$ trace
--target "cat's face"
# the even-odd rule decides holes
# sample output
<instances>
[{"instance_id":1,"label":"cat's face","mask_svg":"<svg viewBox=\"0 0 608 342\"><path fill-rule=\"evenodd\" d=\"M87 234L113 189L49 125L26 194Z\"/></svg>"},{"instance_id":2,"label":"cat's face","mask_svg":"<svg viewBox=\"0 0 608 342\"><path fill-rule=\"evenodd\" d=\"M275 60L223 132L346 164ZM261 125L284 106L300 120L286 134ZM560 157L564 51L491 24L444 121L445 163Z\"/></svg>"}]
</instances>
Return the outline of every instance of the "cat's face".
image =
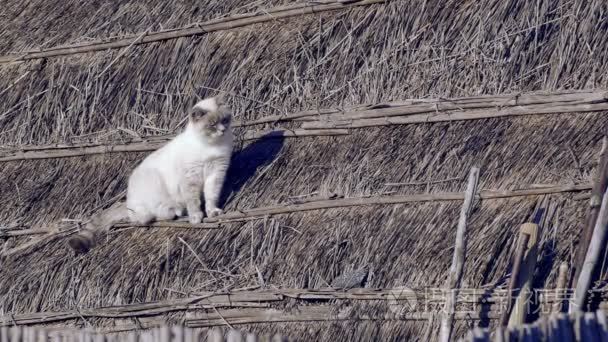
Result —
<instances>
[{"instance_id":1,"label":"cat's face","mask_svg":"<svg viewBox=\"0 0 608 342\"><path fill-rule=\"evenodd\" d=\"M206 99L198 103L193 109L190 115L190 122L197 132L212 140L217 140L230 131L230 126L232 118L231 110L226 106L221 98L215 97L217 98Z\"/></svg>"}]
</instances>

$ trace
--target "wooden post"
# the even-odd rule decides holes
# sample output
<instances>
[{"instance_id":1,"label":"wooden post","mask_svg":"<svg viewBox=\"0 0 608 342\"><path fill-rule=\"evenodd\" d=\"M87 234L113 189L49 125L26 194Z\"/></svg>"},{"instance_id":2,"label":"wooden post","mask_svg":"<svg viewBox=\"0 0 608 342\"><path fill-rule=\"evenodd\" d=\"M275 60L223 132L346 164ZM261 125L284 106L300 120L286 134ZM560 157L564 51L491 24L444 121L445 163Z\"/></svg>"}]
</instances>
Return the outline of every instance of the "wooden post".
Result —
<instances>
[{"instance_id":1,"label":"wooden post","mask_svg":"<svg viewBox=\"0 0 608 342\"><path fill-rule=\"evenodd\" d=\"M175 326L172 328L173 336L170 340L172 342L184 342L184 327L182 326Z\"/></svg>"},{"instance_id":2,"label":"wooden post","mask_svg":"<svg viewBox=\"0 0 608 342\"><path fill-rule=\"evenodd\" d=\"M446 297L445 308L442 317L439 339L440 342L448 342L450 339L455 308L457 292L460 286L465 259L466 245L466 230L467 222L472 206L477 186L479 175L479 168L473 167L470 171L464 202L460 214L456 235L456 240L452 263L446 283Z\"/></svg>"},{"instance_id":3,"label":"wooden post","mask_svg":"<svg viewBox=\"0 0 608 342\"><path fill-rule=\"evenodd\" d=\"M0 328L0 342L10 342L9 337L9 331L8 327L4 326Z\"/></svg>"},{"instance_id":4,"label":"wooden post","mask_svg":"<svg viewBox=\"0 0 608 342\"><path fill-rule=\"evenodd\" d=\"M75 331L74 334L76 336L78 336L77 339L78 342L88 342L87 335L87 333L84 329L79 331L76 333Z\"/></svg>"},{"instance_id":5,"label":"wooden post","mask_svg":"<svg viewBox=\"0 0 608 342\"><path fill-rule=\"evenodd\" d=\"M504 332L503 327L499 325L499 326L496 327L494 338L494 342L505 342L504 336Z\"/></svg>"},{"instance_id":6,"label":"wooden post","mask_svg":"<svg viewBox=\"0 0 608 342\"><path fill-rule=\"evenodd\" d=\"M608 223L608 190L606 190L603 197L595 226L593 232L592 238L578 279L574 294L574 301L570 307L570 313L581 310L582 310L584 305L587 293L591 285L593 272L597 263L598 263L606 234L606 226Z\"/></svg>"},{"instance_id":7,"label":"wooden post","mask_svg":"<svg viewBox=\"0 0 608 342\"><path fill-rule=\"evenodd\" d=\"M26 329L25 327L26 335L25 333L26 338L23 339L27 341L28 342L35 342L37 341L38 329L34 327L27 327Z\"/></svg>"},{"instance_id":8,"label":"wooden post","mask_svg":"<svg viewBox=\"0 0 608 342\"><path fill-rule=\"evenodd\" d=\"M155 329L159 337L159 342L171 342L171 331L169 327L165 325L164 325L157 329Z\"/></svg>"},{"instance_id":9,"label":"wooden post","mask_svg":"<svg viewBox=\"0 0 608 342\"><path fill-rule=\"evenodd\" d=\"M244 342L242 334L237 330L232 330L232 329L228 331L227 338L227 342Z\"/></svg>"},{"instance_id":10,"label":"wooden post","mask_svg":"<svg viewBox=\"0 0 608 342\"><path fill-rule=\"evenodd\" d=\"M22 327L18 325L11 328L11 342L17 342L21 341L21 337L23 336L23 332L21 328Z\"/></svg>"},{"instance_id":11,"label":"wooden post","mask_svg":"<svg viewBox=\"0 0 608 342\"><path fill-rule=\"evenodd\" d=\"M140 340L143 342L155 342L154 336L152 331L148 330L149 331L145 331L141 332L140 336Z\"/></svg>"},{"instance_id":12,"label":"wooden post","mask_svg":"<svg viewBox=\"0 0 608 342\"><path fill-rule=\"evenodd\" d=\"M521 266L528 243L529 239L529 235L524 233L520 230L514 256L511 274L507 291L507 305L505 310L502 314L501 321L500 325L505 326L508 324L511 311L513 304L513 293L518 287L518 276L521 270Z\"/></svg>"},{"instance_id":13,"label":"wooden post","mask_svg":"<svg viewBox=\"0 0 608 342\"><path fill-rule=\"evenodd\" d=\"M98 342L105 342L106 338L104 334L95 334L95 336L93 339L93 341ZM152 333L150 333L150 339L148 340L143 339L145 340L143 341L149 342L153 342Z\"/></svg>"},{"instance_id":14,"label":"wooden post","mask_svg":"<svg viewBox=\"0 0 608 342\"><path fill-rule=\"evenodd\" d=\"M534 271L536 266L536 262L538 253L538 242L540 241L538 225L533 223L524 223L520 229L520 235L528 235L526 249L523 256L522 265L517 276L517 280L514 287L519 290L516 300L510 315L508 326L513 326L523 324L525 323L525 319L528 312L528 306L530 301Z\"/></svg>"},{"instance_id":15,"label":"wooden post","mask_svg":"<svg viewBox=\"0 0 608 342\"><path fill-rule=\"evenodd\" d=\"M198 342L198 339L196 335L195 337L195 333L194 329L191 329L186 327L185 329L184 327L184 342Z\"/></svg>"},{"instance_id":16,"label":"wooden post","mask_svg":"<svg viewBox=\"0 0 608 342\"><path fill-rule=\"evenodd\" d=\"M258 342L258 339L257 334L249 333L247 333L245 341L248 342Z\"/></svg>"},{"instance_id":17,"label":"wooden post","mask_svg":"<svg viewBox=\"0 0 608 342\"><path fill-rule=\"evenodd\" d=\"M605 314L603 310L597 310L596 313L597 321L599 330L599 334L601 339L601 341L608 341L608 322L607 322Z\"/></svg>"},{"instance_id":18,"label":"wooden post","mask_svg":"<svg viewBox=\"0 0 608 342\"><path fill-rule=\"evenodd\" d=\"M138 342L138 334L136 332L132 331L130 331L127 335L127 342Z\"/></svg>"},{"instance_id":19,"label":"wooden post","mask_svg":"<svg viewBox=\"0 0 608 342\"><path fill-rule=\"evenodd\" d=\"M557 323L559 331L559 337L556 341L570 342L575 341L574 336L574 327L568 316L564 314L557 314Z\"/></svg>"},{"instance_id":20,"label":"wooden post","mask_svg":"<svg viewBox=\"0 0 608 342\"><path fill-rule=\"evenodd\" d=\"M272 338L271 342L286 342L287 340L288 339L280 334L275 334Z\"/></svg>"},{"instance_id":21,"label":"wooden post","mask_svg":"<svg viewBox=\"0 0 608 342\"><path fill-rule=\"evenodd\" d=\"M558 275L557 280L555 292L555 301L552 307L552 313L557 313L562 311L563 307L563 300L561 296L565 290L567 285L569 267L567 262L562 262L559 267Z\"/></svg>"},{"instance_id":22,"label":"wooden post","mask_svg":"<svg viewBox=\"0 0 608 342\"><path fill-rule=\"evenodd\" d=\"M210 342L224 342L222 331L218 329L209 329L207 335L207 341Z\"/></svg>"},{"instance_id":23,"label":"wooden post","mask_svg":"<svg viewBox=\"0 0 608 342\"><path fill-rule=\"evenodd\" d=\"M599 158L598 168L594 178L591 196L589 200L589 207L584 227L583 227L580 239L576 249L573 263L572 282L572 287L576 288L585 260L587 252L591 243L595 226L599 213L603 195L607 188L608 184L608 140L605 136L602 140L602 146Z\"/></svg>"}]
</instances>

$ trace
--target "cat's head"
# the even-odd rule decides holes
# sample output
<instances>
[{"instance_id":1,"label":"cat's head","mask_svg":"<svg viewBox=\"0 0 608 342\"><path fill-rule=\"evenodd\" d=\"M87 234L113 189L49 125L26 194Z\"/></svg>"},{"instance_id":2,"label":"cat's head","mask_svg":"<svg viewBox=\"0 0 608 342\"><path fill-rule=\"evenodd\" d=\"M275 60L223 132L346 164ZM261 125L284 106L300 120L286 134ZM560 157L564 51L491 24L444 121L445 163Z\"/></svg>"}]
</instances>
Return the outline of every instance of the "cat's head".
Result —
<instances>
[{"instance_id":1,"label":"cat's head","mask_svg":"<svg viewBox=\"0 0 608 342\"><path fill-rule=\"evenodd\" d=\"M217 97L207 98L196 103L189 116L190 125L199 133L208 138L213 140L221 138L225 134L230 132L230 126L232 118L232 113L229 107L226 105L222 96L215 96Z\"/></svg>"}]
</instances>

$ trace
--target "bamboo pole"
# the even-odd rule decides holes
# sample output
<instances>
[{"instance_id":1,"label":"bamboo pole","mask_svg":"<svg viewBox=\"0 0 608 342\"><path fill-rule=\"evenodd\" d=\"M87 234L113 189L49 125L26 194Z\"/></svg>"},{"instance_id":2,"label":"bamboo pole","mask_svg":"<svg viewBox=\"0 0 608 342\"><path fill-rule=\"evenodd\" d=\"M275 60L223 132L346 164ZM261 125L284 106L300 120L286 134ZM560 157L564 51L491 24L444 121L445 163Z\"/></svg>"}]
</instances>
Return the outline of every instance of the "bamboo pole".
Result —
<instances>
[{"instance_id":1,"label":"bamboo pole","mask_svg":"<svg viewBox=\"0 0 608 342\"><path fill-rule=\"evenodd\" d=\"M340 136L349 134L348 128L357 128L379 126L482 119L520 115L540 115L567 112L583 112L604 110L608 109L607 95L606 91L566 92L545 94L539 93L462 98L456 99L413 100L355 107L345 112L338 109L325 109L313 110L291 114L265 117L247 123L235 123L235 126L246 126L262 123L303 119L315 121L304 122L301 128L260 131L251 130L244 133L243 140L304 137L311 136ZM156 150L175 136L173 135L146 137L141 141L134 141L121 144L110 144L88 143L68 145L60 144L41 146L24 146L13 148L5 148L0 158L0 162L23 160L62 158L109 153L139 152ZM316 120L320 118L325 121Z\"/></svg>"},{"instance_id":2,"label":"bamboo pole","mask_svg":"<svg viewBox=\"0 0 608 342\"><path fill-rule=\"evenodd\" d=\"M568 263L562 262L559 267L558 275L557 280L555 292L555 301L552 307L552 313L557 313L562 312L563 308L563 300L560 295L566 290L568 279L568 272L569 270Z\"/></svg>"},{"instance_id":3,"label":"bamboo pole","mask_svg":"<svg viewBox=\"0 0 608 342\"><path fill-rule=\"evenodd\" d=\"M512 307L513 303L513 292L518 289L518 278L520 273L521 267L529 240L529 235L520 230L515 251L512 270L507 292L507 306L503 314L501 321L501 326L507 326L511 312Z\"/></svg>"},{"instance_id":4,"label":"bamboo pole","mask_svg":"<svg viewBox=\"0 0 608 342\"><path fill-rule=\"evenodd\" d=\"M227 213L213 218L205 219L205 222L217 222L221 223L233 220L238 220L255 217L262 217L266 215L273 215L304 211L356 206L371 205L381 205L420 202L445 201L465 200L465 194L460 192L445 192L443 193L408 195L401 195L336 199L315 201L304 203L279 206L266 207ZM479 198L483 200L528 196L577 191L588 190L591 185L559 185L555 186L536 187L517 190L487 190L479 192Z\"/></svg>"},{"instance_id":5,"label":"bamboo pole","mask_svg":"<svg viewBox=\"0 0 608 342\"><path fill-rule=\"evenodd\" d=\"M439 339L440 342L449 342L453 323L457 292L460 287L465 260L466 248L466 239L467 221L471 211L479 177L479 168L473 167L470 172L463 205L461 210L456 235L456 240L452 263L447 281L445 286L448 291L445 306L445 312L442 317Z\"/></svg>"},{"instance_id":6,"label":"bamboo pole","mask_svg":"<svg viewBox=\"0 0 608 342\"><path fill-rule=\"evenodd\" d=\"M598 326L600 332L599 334L601 341L608 341L608 321L607 323L605 312L601 310L597 310L596 313L597 320Z\"/></svg>"},{"instance_id":7,"label":"bamboo pole","mask_svg":"<svg viewBox=\"0 0 608 342\"><path fill-rule=\"evenodd\" d=\"M405 291L398 289L386 289L360 288L344 291L326 288L324 289L282 289L251 291L239 291L223 293L204 293L196 297L172 300L98 308L84 308L77 311L43 312L8 315L0 317L0 326L45 324L83 318L95 318L120 319L163 315L168 313L198 310L207 310L213 314L217 308L221 312L226 310L234 313L270 310L267 305L274 302L284 302L290 299L307 302L349 300L347 301L385 301L394 300L398 301L417 300L424 298L425 302L431 304L446 304L446 289L434 289L424 288ZM460 289L457 303L470 303L488 305L490 309L497 313L507 296L507 289L497 289L488 296L487 289ZM428 319L433 316L415 314L410 316L405 315L405 319ZM239 308L237 309L223 309L225 308Z\"/></svg>"},{"instance_id":8,"label":"bamboo pole","mask_svg":"<svg viewBox=\"0 0 608 342\"><path fill-rule=\"evenodd\" d=\"M207 341L210 342L224 342L224 339L222 331L216 328L217 329L209 329L207 335Z\"/></svg>"},{"instance_id":9,"label":"bamboo pole","mask_svg":"<svg viewBox=\"0 0 608 342\"><path fill-rule=\"evenodd\" d=\"M250 333L246 335L245 340L247 342L258 342L259 340L257 335Z\"/></svg>"},{"instance_id":10,"label":"bamboo pole","mask_svg":"<svg viewBox=\"0 0 608 342\"><path fill-rule=\"evenodd\" d=\"M81 156L113 153L130 152L140 152L153 151L163 146L176 136L174 135L166 135L147 139L140 141L129 142L122 144L82 144L49 146L43 147L31 146L12 149L5 151L0 158L0 162L24 160L49 159L74 157ZM290 138L318 136L335 136L348 135L349 131L345 129L327 129L313 130L295 129L291 130L285 129L274 129L276 130L259 131L250 131L245 133L242 140L244 141L266 139Z\"/></svg>"},{"instance_id":11,"label":"bamboo pole","mask_svg":"<svg viewBox=\"0 0 608 342\"><path fill-rule=\"evenodd\" d=\"M380 205L443 201L453 201L464 200L465 196L462 192L443 192L439 193L429 194L402 195L330 199L310 200L306 202L254 208L240 211L234 211L212 218L205 218L203 223L194 225L189 223L184 219L173 221L164 221L143 225L122 222L114 224L113 228L142 227L208 229L220 229L222 224L245 221L266 216L335 208L343 208L357 206ZM520 197L545 195L550 194L586 191L592 187L588 184L581 184L577 185L551 185L514 190L483 190L478 192L479 198L483 200L491 200ZM40 229L32 228L19 230L0 230L0 238L47 234L52 233L61 233L62 231L50 229Z\"/></svg>"},{"instance_id":12,"label":"bamboo pole","mask_svg":"<svg viewBox=\"0 0 608 342\"><path fill-rule=\"evenodd\" d=\"M594 228L590 245L585 257L575 289L574 296L574 301L570 307L570 313L583 309L586 297L592 281L592 274L595 267L598 262L605 238L606 234L606 226L608 223L608 188L604 193L597 219Z\"/></svg>"},{"instance_id":13,"label":"bamboo pole","mask_svg":"<svg viewBox=\"0 0 608 342\"><path fill-rule=\"evenodd\" d=\"M244 342L242 334L239 331L235 330L229 330L228 334L227 335L227 342Z\"/></svg>"},{"instance_id":14,"label":"bamboo pole","mask_svg":"<svg viewBox=\"0 0 608 342\"><path fill-rule=\"evenodd\" d=\"M602 140L602 147L600 153L597 169L594 177L589 206L584 226L582 230L580 239L576 249L573 263L572 282L572 287L575 288L583 266L587 252L591 243L594 229L598 216L603 195L608 186L608 140L605 136Z\"/></svg>"},{"instance_id":15,"label":"bamboo pole","mask_svg":"<svg viewBox=\"0 0 608 342\"><path fill-rule=\"evenodd\" d=\"M0 57L0 64L66 55L71 55L138 45L190 36L200 35L218 31L229 30L250 25L268 22L275 22L281 19L347 8L382 3L389 0L357 0L346 2L338 1L326 1L319 4L310 3L297 4L290 6L282 6L263 10L259 13L251 13L212 20L207 22L176 29L147 33L139 33L121 38L105 39L84 43L23 52L19 55L12 55Z\"/></svg>"},{"instance_id":16,"label":"bamboo pole","mask_svg":"<svg viewBox=\"0 0 608 342\"><path fill-rule=\"evenodd\" d=\"M550 93L541 93L535 92L520 94L511 94L475 97L470 97L447 99L427 99L398 101L341 111L333 110L328 110L315 116L319 118L318 123L327 122L337 122L344 121L391 117L398 116L411 116L415 114L426 114L451 113L455 111L464 112L476 112L481 109L500 110L514 107L521 108L542 108L539 106L554 106L590 104L606 102L608 92L592 90L590 91L573 91ZM306 126L314 125L314 123L307 123ZM309 116L306 121L312 121Z\"/></svg>"},{"instance_id":17,"label":"bamboo pole","mask_svg":"<svg viewBox=\"0 0 608 342\"><path fill-rule=\"evenodd\" d=\"M339 128L348 129L409 124L446 122L476 120L494 118L502 118L516 116L557 114L561 113L590 112L608 110L608 102L584 102L568 104L560 103L510 107L502 109L485 109L459 110L435 113L406 115L402 116L391 116L367 119L359 119L357 120L347 119L339 121L318 121L304 122L301 127L304 129L324 129Z\"/></svg>"},{"instance_id":18,"label":"bamboo pole","mask_svg":"<svg viewBox=\"0 0 608 342\"><path fill-rule=\"evenodd\" d=\"M522 264L517 276L516 284L516 288L519 289L513 308L510 314L508 325L509 327L524 324L529 310L530 299L532 292L533 278L538 252L539 235L540 233L538 225L533 223L524 223L520 229L520 234L528 236Z\"/></svg>"}]
</instances>

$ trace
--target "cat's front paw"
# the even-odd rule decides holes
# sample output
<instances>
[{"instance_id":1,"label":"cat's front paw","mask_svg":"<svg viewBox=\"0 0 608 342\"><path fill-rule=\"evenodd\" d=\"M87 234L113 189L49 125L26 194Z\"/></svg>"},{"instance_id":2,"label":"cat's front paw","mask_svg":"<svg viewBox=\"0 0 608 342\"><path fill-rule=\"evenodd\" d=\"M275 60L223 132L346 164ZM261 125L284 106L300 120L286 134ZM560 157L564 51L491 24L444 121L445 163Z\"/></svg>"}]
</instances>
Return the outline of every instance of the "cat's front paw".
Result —
<instances>
[{"instance_id":1,"label":"cat's front paw","mask_svg":"<svg viewBox=\"0 0 608 342\"><path fill-rule=\"evenodd\" d=\"M203 213L201 212L196 212L189 215L189 222L192 224L197 224L202 222L203 218Z\"/></svg>"},{"instance_id":2,"label":"cat's front paw","mask_svg":"<svg viewBox=\"0 0 608 342\"><path fill-rule=\"evenodd\" d=\"M207 216L211 218L211 217L215 217L223 214L224 213L222 209L216 208L212 208L214 209L207 210Z\"/></svg>"}]
</instances>

